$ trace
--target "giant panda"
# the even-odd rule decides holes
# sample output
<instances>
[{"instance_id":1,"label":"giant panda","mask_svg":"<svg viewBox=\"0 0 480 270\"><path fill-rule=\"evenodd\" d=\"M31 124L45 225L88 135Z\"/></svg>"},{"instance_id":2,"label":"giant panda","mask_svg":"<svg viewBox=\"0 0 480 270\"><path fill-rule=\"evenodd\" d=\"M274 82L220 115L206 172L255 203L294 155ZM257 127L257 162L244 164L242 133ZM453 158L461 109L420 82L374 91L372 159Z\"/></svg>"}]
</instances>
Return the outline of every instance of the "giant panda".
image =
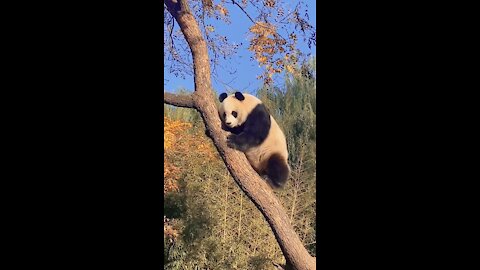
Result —
<instances>
[{"instance_id":1,"label":"giant panda","mask_svg":"<svg viewBox=\"0 0 480 270\"><path fill-rule=\"evenodd\" d=\"M290 168L288 164L288 153L286 139L284 134L261 100L254 96L249 94L238 92L233 94L229 95L225 93L220 94L219 98L220 104L218 111L221 119L223 129L231 133L227 137L227 145L232 148L242 151L246 156L251 165L259 175L266 176L271 187L276 188L282 188L290 175Z\"/></svg>"}]
</instances>

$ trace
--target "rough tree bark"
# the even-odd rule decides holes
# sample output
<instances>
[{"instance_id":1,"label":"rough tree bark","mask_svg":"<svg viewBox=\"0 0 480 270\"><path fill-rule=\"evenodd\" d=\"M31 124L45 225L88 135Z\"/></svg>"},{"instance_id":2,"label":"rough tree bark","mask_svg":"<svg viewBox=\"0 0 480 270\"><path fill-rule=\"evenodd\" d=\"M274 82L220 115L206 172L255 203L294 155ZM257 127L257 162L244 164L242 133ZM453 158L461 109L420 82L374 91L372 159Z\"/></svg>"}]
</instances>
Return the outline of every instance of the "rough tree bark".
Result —
<instances>
[{"instance_id":1,"label":"rough tree bark","mask_svg":"<svg viewBox=\"0 0 480 270\"><path fill-rule=\"evenodd\" d=\"M252 201L264 216L271 228L287 261L288 266L298 270L311 270L316 268L316 258L311 256L303 245L291 224L284 208L277 199L270 187L262 180L249 164L244 154L226 146L226 133L221 128L221 123L218 114L211 85L211 74L207 46L195 18L190 12L188 0L164 0L165 5L178 24L190 48L193 58L195 92L190 95L176 95L165 92L164 103L176 106L193 108L200 112L207 130L207 133L212 140L229 171L238 185Z\"/></svg>"}]
</instances>

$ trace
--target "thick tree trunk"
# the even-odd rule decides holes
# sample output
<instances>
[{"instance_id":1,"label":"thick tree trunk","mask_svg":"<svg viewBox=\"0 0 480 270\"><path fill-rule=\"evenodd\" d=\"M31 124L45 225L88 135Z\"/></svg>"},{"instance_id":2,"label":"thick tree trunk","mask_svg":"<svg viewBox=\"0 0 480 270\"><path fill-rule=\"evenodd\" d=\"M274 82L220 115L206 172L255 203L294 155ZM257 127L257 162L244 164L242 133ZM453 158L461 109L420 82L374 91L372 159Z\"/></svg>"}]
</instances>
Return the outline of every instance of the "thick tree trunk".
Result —
<instances>
[{"instance_id":1,"label":"thick tree trunk","mask_svg":"<svg viewBox=\"0 0 480 270\"><path fill-rule=\"evenodd\" d=\"M190 12L187 0L164 0L165 5L180 27L191 50L193 59L195 90L192 95L176 95L165 93L165 103L177 106L194 108L200 112L209 135L234 179L240 187L256 206L264 216L269 224L289 265L298 270L312 270L316 268L316 259L309 255L292 226L284 208L279 202L271 189L259 176L249 164L244 154L226 146L226 134L221 128L221 124L215 103L215 97L211 88L211 74L207 46L202 34L194 17Z\"/></svg>"}]
</instances>

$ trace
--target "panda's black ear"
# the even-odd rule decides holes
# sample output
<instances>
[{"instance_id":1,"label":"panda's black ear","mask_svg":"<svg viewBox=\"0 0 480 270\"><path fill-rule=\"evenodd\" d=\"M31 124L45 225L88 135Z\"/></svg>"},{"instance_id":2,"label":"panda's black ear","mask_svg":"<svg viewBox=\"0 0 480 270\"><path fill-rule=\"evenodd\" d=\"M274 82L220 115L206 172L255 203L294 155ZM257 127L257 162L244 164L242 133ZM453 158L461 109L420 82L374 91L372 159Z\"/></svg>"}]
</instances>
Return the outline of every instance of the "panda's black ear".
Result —
<instances>
[{"instance_id":1,"label":"panda's black ear","mask_svg":"<svg viewBox=\"0 0 480 270\"><path fill-rule=\"evenodd\" d=\"M222 93L221 95L220 93L219 100L220 102L224 102L223 101L227 96L227 94L226 93Z\"/></svg>"},{"instance_id":2,"label":"panda's black ear","mask_svg":"<svg viewBox=\"0 0 480 270\"><path fill-rule=\"evenodd\" d=\"M235 97L239 100L241 101L245 99L244 95L240 92L235 92Z\"/></svg>"}]
</instances>

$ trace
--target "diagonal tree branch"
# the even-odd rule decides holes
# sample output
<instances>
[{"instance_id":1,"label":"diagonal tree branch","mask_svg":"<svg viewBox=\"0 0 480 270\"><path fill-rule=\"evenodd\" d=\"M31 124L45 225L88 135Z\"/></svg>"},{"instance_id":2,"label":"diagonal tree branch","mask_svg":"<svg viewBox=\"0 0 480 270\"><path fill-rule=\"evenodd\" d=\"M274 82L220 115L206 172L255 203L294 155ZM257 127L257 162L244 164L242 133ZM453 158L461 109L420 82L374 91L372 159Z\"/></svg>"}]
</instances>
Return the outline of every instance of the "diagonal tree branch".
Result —
<instances>
[{"instance_id":1,"label":"diagonal tree branch","mask_svg":"<svg viewBox=\"0 0 480 270\"><path fill-rule=\"evenodd\" d=\"M285 257L288 265L298 270L312 270L316 268L316 259L309 255L295 231L284 208L278 200L270 187L259 176L253 169L243 153L227 147L226 142L226 133L221 128L221 124L216 106L214 94L211 87L211 74L207 46L195 17L190 13L187 0L164 0L165 5L178 24L191 50L193 61L195 91L191 96L194 108L200 112L209 136L212 140L230 173L239 186L256 206L263 215L270 226ZM190 105L189 101L183 100L177 96L168 94L163 102L175 105L172 100L182 105Z\"/></svg>"}]
</instances>

